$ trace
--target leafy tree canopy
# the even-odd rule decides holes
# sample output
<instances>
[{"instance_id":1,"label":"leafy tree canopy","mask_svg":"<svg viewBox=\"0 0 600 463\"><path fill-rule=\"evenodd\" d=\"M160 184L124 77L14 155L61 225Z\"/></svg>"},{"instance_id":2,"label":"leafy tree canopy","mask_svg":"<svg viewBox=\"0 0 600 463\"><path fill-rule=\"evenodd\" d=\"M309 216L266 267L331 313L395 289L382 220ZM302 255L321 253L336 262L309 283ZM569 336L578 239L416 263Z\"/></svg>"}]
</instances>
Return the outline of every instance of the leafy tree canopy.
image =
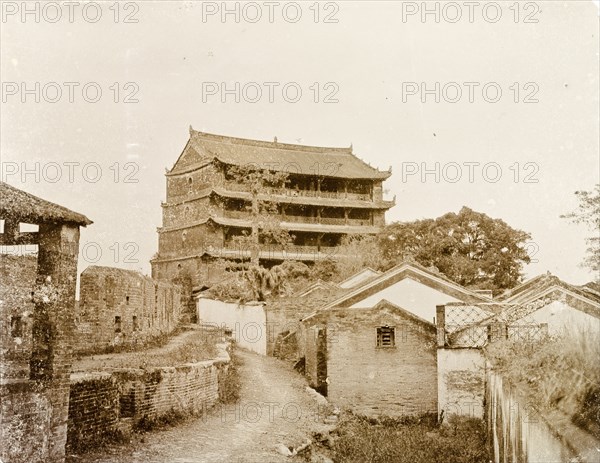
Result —
<instances>
[{"instance_id":1,"label":"leafy tree canopy","mask_svg":"<svg viewBox=\"0 0 600 463\"><path fill-rule=\"evenodd\" d=\"M523 265L531 261L524 245L531 237L529 233L514 229L500 219L494 219L482 213L464 207L457 213L449 213L434 219L426 219L409 222L398 222L387 225L377 237L355 238L339 250L341 267L351 267L356 270L367 265L384 271L405 260L413 260L426 267L434 267L452 280L466 287L482 289L490 289L497 293L521 283ZM341 257L349 252L352 258Z\"/></svg>"},{"instance_id":2,"label":"leafy tree canopy","mask_svg":"<svg viewBox=\"0 0 600 463\"><path fill-rule=\"evenodd\" d=\"M588 246L587 251L587 255L582 264L583 266L588 268L595 273L595 280L600 282L600 184L597 184L593 191L576 191L575 194L579 201L579 206L577 210L568 214L561 215L561 218L565 218L577 224L584 224L589 228L593 235L586 240Z\"/></svg>"}]
</instances>

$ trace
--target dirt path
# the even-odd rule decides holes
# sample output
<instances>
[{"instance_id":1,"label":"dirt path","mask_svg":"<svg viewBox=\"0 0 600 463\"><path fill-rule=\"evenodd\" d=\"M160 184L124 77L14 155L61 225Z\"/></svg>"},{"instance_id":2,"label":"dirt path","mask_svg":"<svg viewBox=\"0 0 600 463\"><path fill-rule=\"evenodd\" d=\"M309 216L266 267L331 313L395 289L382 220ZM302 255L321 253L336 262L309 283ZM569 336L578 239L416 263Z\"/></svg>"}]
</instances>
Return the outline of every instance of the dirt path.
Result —
<instances>
[{"instance_id":1,"label":"dirt path","mask_svg":"<svg viewBox=\"0 0 600 463\"><path fill-rule=\"evenodd\" d=\"M69 463L244 463L268 463L289 462L290 458L277 452L277 446L297 447L307 440L313 431L322 432L332 428L322 423L326 415L324 404L318 405L314 395L307 392L305 379L279 360L243 351L238 351L243 363L241 368L242 382L241 400L237 403L229 405L218 405L204 417L164 430L136 436L130 445L107 448L103 453L69 458Z\"/></svg>"},{"instance_id":2,"label":"dirt path","mask_svg":"<svg viewBox=\"0 0 600 463\"><path fill-rule=\"evenodd\" d=\"M159 358L169 353L174 351L191 339L204 335L202 331L195 325L189 325L188 330L181 333L169 340L168 344L161 347L156 347L139 351L123 352L107 354L99 354L84 356L75 360L72 367L72 373L95 371L104 371L111 368L133 368L138 367L140 363L140 359L147 358L154 356ZM197 359L200 360L210 358L210 352L207 352L207 355Z\"/></svg>"}]
</instances>

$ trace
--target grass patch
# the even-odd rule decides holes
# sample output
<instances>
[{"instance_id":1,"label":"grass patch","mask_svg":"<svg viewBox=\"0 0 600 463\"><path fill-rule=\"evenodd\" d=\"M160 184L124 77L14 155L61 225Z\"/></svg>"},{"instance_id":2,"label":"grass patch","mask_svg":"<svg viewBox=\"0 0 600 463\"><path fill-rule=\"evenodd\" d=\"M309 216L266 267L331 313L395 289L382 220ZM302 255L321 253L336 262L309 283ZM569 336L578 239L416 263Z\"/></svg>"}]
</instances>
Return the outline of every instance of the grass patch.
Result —
<instances>
[{"instance_id":1,"label":"grass patch","mask_svg":"<svg viewBox=\"0 0 600 463\"><path fill-rule=\"evenodd\" d=\"M113 430L100 432L91 436L70 436L70 438L66 444L66 452L70 454L84 454L90 451L90 449L104 449L113 445L124 445L130 442L129 437L119 430Z\"/></svg>"},{"instance_id":2,"label":"grass patch","mask_svg":"<svg viewBox=\"0 0 600 463\"><path fill-rule=\"evenodd\" d=\"M241 392L241 376L240 369L242 362L242 360L236 352L233 344L229 352L231 360L225 369L220 374L218 388L219 400L225 404L235 403L239 400Z\"/></svg>"},{"instance_id":3,"label":"grass patch","mask_svg":"<svg viewBox=\"0 0 600 463\"><path fill-rule=\"evenodd\" d=\"M134 425L133 430L137 433L151 432L156 430L178 425L190 418L191 415L183 413L174 409L171 409L165 414L155 417L150 417L145 415Z\"/></svg>"},{"instance_id":4,"label":"grass patch","mask_svg":"<svg viewBox=\"0 0 600 463\"><path fill-rule=\"evenodd\" d=\"M168 345L161 348L147 351L121 353L105 358L98 358L90 357L81 359L73 366L82 371L113 369L127 369L131 368L142 369L149 369L168 366L174 366L189 363L194 363L215 358L219 352L215 344L223 339L220 333L202 330L192 330L182 339L175 340L172 345Z\"/></svg>"},{"instance_id":5,"label":"grass patch","mask_svg":"<svg viewBox=\"0 0 600 463\"><path fill-rule=\"evenodd\" d=\"M600 438L600 429L597 420L600 415L600 365L597 360L600 356L600 335L591 331L584 332L567 332L559 336L547 336L539 340L529 341L518 340L514 341L509 340L492 344L486 348L486 353L493 365L495 370L516 386L523 385L532 393L528 395L534 404L541 408L558 409L570 416L573 423L593 433L596 437Z\"/></svg>"},{"instance_id":6,"label":"grass patch","mask_svg":"<svg viewBox=\"0 0 600 463\"><path fill-rule=\"evenodd\" d=\"M79 360L87 356L138 352L146 350L160 348L165 346L175 337L189 330L184 325L179 325L171 333L164 333L146 338L135 343L131 343L127 342L122 344L110 345L78 350L74 354L76 359Z\"/></svg>"},{"instance_id":7,"label":"grass patch","mask_svg":"<svg viewBox=\"0 0 600 463\"><path fill-rule=\"evenodd\" d=\"M488 463L491 457L486 441L485 423L479 419L460 417L451 417L447 425L438 425L436 415L424 415L417 418L410 417L401 419L385 418L376 420L350 414L340 421L330 448L334 462L367 463Z\"/></svg>"}]
</instances>

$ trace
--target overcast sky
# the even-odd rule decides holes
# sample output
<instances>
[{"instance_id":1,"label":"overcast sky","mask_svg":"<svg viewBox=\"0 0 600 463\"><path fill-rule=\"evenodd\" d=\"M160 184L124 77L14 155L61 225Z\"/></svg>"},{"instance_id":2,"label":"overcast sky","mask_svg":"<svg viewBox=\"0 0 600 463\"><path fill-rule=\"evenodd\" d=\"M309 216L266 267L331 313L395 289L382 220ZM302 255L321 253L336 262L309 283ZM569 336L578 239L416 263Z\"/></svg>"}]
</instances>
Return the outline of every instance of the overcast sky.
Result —
<instances>
[{"instance_id":1,"label":"overcast sky","mask_svg":"<svg viewBox=\"0 0 600 463\"><path fill-rule=\"evenodd\" d=\"M100 2L84 9L82 4L45 7L31 2L32 13L22 16L22 2L2 2L1 69L2 90L1 131L2 179L22 189L86 214L95 223L82 231L81 243L89 254L80 260L80 271L96 260L96 250L103 251L97 263L150 271L149 260L157 250L156 227L161 225L161 200L165 199L165 167L170 169L188 140L188 126L208 132L255 139L324 146L350 146L365 162L394 173L385 185L387 198L396 197L397 205L387 213L388 222L434 217L467 206L532 234L531 255L538 262L525 267L527 277L548 271L579 285L593 277L581 267L589 231L558 217L576 208L575 190L591 190L600 180L599 152L598 7L592 1L510 2L477 2L471 11L465 3L426 3L432 13L422 17L422 2L313 2L246 5L229 1L230 14L222 17L222 2L168 2Z\"/></svg>"}]
</instances>

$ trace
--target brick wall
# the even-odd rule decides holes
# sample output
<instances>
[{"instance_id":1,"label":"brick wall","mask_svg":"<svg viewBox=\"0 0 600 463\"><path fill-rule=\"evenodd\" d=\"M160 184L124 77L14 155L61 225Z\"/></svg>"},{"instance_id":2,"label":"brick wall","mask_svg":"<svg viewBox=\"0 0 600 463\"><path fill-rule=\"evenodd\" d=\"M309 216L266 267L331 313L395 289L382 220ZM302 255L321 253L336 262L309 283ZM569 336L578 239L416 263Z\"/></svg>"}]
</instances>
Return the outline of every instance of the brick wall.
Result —
<instances>
[{"instance_id":1,"label":"brick wall","mask_svg":"<svg viewBox=\"0 0 600 463\"><path fill-rule=\"evenodd\" d=\"M228 367L230 357L225 344L218 344L220 354L216 359L190 364L144 370L133 369L125 370L116 370L110 373L95 373L91 375L78 374L72 376L71 382L67 448L75 448L90 445L118 431L135 426L144 420L155 420L173 412L188 415L200 416L219 401L220 382L226 377L222 374Z\"/></svg>"},{"instance_id":2,"label":"brick wall","mask_svg":"<svg viewBox=\"0 0 600 463\"><path fill-rule=\"evenodd\" d=\"M197 169L184 173L173 175L167 175L167 202L175 202L187 197L192 197L198 194L209 185L216 185L222 183L222 170L212 163ZM178 168L191 167L197 164L198 159L194 159L190 156L184 155L178 164Z\"/></svg>"},{"instance_id":3,"label":"brick wall","mask_svg":"<svg viewBox=\"0 0 600 463\"><path fill-rule=\"evenodd\" d=\"M32 348L32 326L34 306L31 294L34 288L37 271L37 255L21 256L0 254L0 302L0 350L1 354L0 371L0 378L4 379L29 378L29 364Z\"/></svg>"},{"instance_id":4,"label":"brick wall","mask_svg":"<svg viewBox=\"0 0 600 463\"><path fill-rule=\"evenodd\" d=\"M108 433L117 429L119 417L119 401L120 397L118 385L114 377L108 373L95 373L91 375L72 375L71 379L68 424L68 437L67 442L70 447L75 448L82 446L89 442L99 441Z\"/></svg>"},{"instance_id":5,"label":"brick wall","mask_svg":"<svg viewBox=\"0 0 600 463\"><path fill-rule=\"evenodd\" d=\"M76 316L76 350L82 352L97 352L110 346L121 345L134 345L154 337L172 332L178 324L182 313L181 288L174 284L154 280L138 272L108 267L91 266L82 272L80 282L80 299L78 312Z\"/></svg>"},{"instance_id":6,"label":"brick wall","mask_svg":"<svg viewBox=\"0 0 600 463\"><path fill-rule=\"evenodd\" d=\"M63 463L65 458L69 393L69 378L71 366L71 342L73 338L75 294L79 232L79 227L71 224L41 223L37 232L38 252L34 276L32 272L33 265L26 265L26 271L17 270L2 281L0 297L2 301L1 331L2 348L0 363L0 460L9 463ZM25 316L21 336L14 335L14 324L10 319L15 315ZM32 306L33 312L30 317L28 312Z\"/></svg>"},{"instance_id":7,"label":"brick wall","mask_svg":"<svg viewBox=\"0 0 600 463\"><path fill-rule=\"evenodd\" d=\"M326 289L317 289L300 298L296 297L281 298L269 302L265 307L269 335L267 341L267 354L279 356L275 349L279 351L283 350L287 352L286 359L294 361L299 359L305 355L304 350L306 344L305 339L304 325L300 320L312 313L318 308L323 306L334 299L343 292ZM296 336L293 338L288 338L295 346L295 351L291 350L293 346L287 346L279 344L285 333L296 331Z\"/></svg>"},{"instance_id":8,"label":"brick wall","mask_svg":"<svg viewBox=\"0 0 600 463\"><path fill-rule=\"evenodd\" d=\"M44 462L48 461L50 450L50 440L52 436L51 418L52 414L52 406L46 391L34 383L26 381L4 385L0 385L0 459L8 463L23 463Z\"/></svg>"},{"instance_id":9,"label":"brick wall","mask_svg":"<svg viewBox=\"0 0 600 463\"><path fill-rule=\"evenodd\" d=\"M437 411L437 375L435 330L433 326L400 314L395 310L382 307L371 309L336 309L327 314L325 325L327 329L327 355L328 399L337 405L351 407L358 413L370 416L390 416L417 415ZM377 328L386 325L395 327L395 348L377 348Z\"/></svg>"}]
</instances>

